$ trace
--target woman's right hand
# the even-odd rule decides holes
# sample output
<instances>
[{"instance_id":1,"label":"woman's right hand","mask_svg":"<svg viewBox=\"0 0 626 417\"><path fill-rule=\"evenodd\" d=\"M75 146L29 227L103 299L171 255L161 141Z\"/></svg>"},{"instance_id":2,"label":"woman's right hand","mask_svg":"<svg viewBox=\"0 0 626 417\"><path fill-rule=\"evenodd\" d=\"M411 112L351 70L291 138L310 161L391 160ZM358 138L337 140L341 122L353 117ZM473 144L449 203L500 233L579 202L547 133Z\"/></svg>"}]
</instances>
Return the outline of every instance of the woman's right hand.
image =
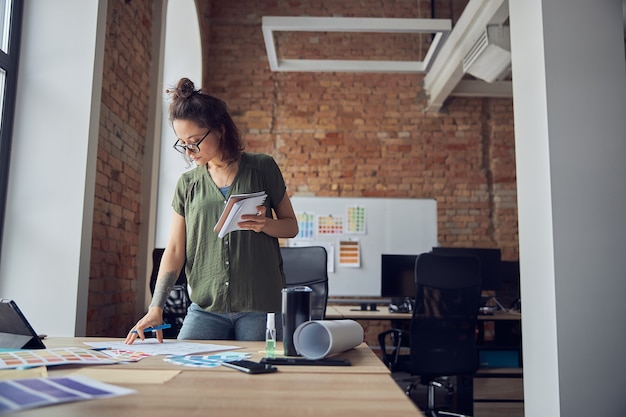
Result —
<instances>
[{"instance_id":1,"label":"woman's right hand","mask_svg":"<svg viewBox=\"0 0 626 417\"><path fill-rule=\"evenodd\" d=\"M132 344L138 338L145 340L144 329L150 327L154 327L163 324L163 309L158 307L150 307L145 316L138 321L128 334L125 340L125 344ZM163 330L156 330L156 337L159 343L163 343Z\"/></svg>"}]
</instances>

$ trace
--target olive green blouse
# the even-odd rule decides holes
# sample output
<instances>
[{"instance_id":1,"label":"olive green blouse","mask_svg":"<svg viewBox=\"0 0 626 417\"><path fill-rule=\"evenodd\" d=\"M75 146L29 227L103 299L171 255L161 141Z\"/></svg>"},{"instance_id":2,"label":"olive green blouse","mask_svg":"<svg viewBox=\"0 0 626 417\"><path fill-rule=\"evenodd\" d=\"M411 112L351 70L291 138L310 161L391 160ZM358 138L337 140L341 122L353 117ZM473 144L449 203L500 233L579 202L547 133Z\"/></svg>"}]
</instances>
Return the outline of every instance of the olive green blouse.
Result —
<instances>
[{"instance_id":1,"label":"olive green blouse","mask_svg":"<svg viewBox=\"0 0 626 417\"><path fill-rule=\"evenodd\" d=\"M265 191L268 195L264 204L267 208L266 216L271 217L272 209L276 208L284 196L286 191L284 179L277 164L272 157L264 154L243 153L237 173L225 198L212 180L206 166L199 166L183 174L178 181L172 205L176 212L186 218L186 259L185 270L191 291L191 300L208 312L281 311L281 291L285 284L278 239L261 232L247 231L233 231L220 240L213 230L229 195Z\"/></svg>"}]
</instances>

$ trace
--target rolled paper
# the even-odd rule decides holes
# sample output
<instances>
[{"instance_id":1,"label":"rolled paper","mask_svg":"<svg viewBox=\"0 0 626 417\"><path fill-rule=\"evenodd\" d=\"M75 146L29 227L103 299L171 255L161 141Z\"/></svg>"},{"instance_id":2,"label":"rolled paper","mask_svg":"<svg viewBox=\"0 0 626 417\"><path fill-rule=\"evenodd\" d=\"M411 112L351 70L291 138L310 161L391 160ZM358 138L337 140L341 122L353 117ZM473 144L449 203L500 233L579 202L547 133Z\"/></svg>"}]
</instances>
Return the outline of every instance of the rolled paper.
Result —
<instances>
[{"instance_id":1,"label":"rolled paper","mask_svg":"<svg viewBox=\"0 0 626 417\"><path fill-rule=\"evenodd\" d=\"M338 353L354 348L363 342L364 332L362 326L354 320L316 320L312 321L308 321L299 325L294 333L293 340L296 350L299 355L311 360L321 359L333 354Z\"/></svg>"}]
</instances>

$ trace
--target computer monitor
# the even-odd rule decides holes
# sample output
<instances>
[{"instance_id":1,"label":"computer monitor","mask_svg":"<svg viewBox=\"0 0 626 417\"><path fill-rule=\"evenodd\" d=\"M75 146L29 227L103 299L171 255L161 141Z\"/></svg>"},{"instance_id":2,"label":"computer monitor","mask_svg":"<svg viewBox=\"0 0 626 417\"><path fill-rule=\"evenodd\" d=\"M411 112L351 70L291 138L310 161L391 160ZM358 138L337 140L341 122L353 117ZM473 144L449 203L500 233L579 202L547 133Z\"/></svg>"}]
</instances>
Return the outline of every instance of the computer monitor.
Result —
<instances>
[{"instance_id":1,"label":"computer monitor","mask_svg":"<svg viewBox=\"0 0 626 417\"><path fill-rule=\"evenodd\" d=\"M406 298L414 299L416 295L415 274L415 263L418 255L386 254L381 254L381 296L391 298L392 300L402 300Z\"/></svg>"},{"instance_id":2,"label":"computer monitor","mask_svg":"<svg viewBox=\"0 0 626 417\"><path fill-rule=\"evenodd\" d=\"M496 290L500 288L501 284L501 250L496 248L479 248L457 247L432 247L432 253L439 255L469 255L477 257L480 261L481 275L481 286L482 290Z\"/></svg>"}]
</instances>

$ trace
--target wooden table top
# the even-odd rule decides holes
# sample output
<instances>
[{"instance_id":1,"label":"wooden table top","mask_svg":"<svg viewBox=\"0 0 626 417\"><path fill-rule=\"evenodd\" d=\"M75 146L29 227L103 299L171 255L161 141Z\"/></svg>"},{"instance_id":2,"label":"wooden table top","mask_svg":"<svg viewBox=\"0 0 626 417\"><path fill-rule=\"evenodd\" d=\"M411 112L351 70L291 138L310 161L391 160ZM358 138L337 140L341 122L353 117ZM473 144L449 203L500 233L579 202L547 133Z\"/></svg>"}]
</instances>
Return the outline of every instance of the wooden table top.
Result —
<instances>
[{"instance_id":1,"label":"wooden table top","mask_svg":"<svg viewBox=\"0 0 626 417\"><path fill-rule=\"evenodd\" d=\"M126 375L147 370L176 370L176 376L164 383L120 383L114 384L137 390L135 394L111 398L74 402L14 412L10 416L71 417L119 417L126 414L155 417L170 417L174 415L189 417L204 417L208 415L245 417L308 416L340 416L379 417L383 415L424 416L392 379L387 369L373 352L364 343L355 348L337 355L352 361L352 366L278 366L278 373L250 375L225 367L204 369L175 365L164 361L162 356L149 357L133 363L96 366ZM242 346L239 351L252 353L252 360L258 361L262 356L263 342L222 341L207 341L207 343ZM116 340L120 339L52 338L45 341L48 348L73 346L86 347L80 342L94 340ZM47 368L50 376L64 375L92 367L52 366Z\"/></svg>"}]
</instances>

